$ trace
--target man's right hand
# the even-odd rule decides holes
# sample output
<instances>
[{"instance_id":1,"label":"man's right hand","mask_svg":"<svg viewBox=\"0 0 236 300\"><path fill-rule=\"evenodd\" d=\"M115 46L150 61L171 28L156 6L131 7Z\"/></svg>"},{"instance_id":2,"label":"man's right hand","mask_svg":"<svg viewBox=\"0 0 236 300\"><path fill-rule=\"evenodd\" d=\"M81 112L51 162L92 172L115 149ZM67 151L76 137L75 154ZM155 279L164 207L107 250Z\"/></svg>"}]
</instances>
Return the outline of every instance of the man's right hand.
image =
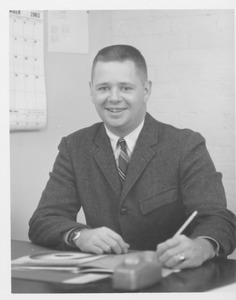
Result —
<instances>
[{"instance_id":1,"label":"man's right hand","mask_svg":"<svg viewBox=\"0 0 236 300\"><path fill-rule=\"evenodd\" d=\"M129 244L125 243L121 236L112 230L106 227L99 227L101 228L91 229L83 229L79 237L75 242L75 244L81 251L86 252L98 254L108 253L121 254L126 253L128 252Z\"/></svg>"}]
</instances>

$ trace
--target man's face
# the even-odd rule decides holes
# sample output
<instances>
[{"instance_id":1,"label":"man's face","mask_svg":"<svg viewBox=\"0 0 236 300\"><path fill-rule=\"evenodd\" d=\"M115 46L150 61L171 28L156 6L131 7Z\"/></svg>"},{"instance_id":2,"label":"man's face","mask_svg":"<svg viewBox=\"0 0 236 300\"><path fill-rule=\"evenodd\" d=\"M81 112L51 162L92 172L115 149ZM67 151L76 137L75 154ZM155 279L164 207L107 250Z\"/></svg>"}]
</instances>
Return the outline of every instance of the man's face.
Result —
<instances>
[{"instance_id":1,"label":"man's face","mask_svg":"<svg viewBox=\"0 0 236 300\"><path fill-rule=\"evenodd\" d=\"M151 92L151 83L149 82L143 83L134 63L133 61L128 60L123 62L97 62L97 63L94 69L92 81L90 84L90 91L92 100L100 117L111 132L118 136L126 136L136 128L140 124L144 117L146 112L146 104Z\"/></svg>"}]
</instances>

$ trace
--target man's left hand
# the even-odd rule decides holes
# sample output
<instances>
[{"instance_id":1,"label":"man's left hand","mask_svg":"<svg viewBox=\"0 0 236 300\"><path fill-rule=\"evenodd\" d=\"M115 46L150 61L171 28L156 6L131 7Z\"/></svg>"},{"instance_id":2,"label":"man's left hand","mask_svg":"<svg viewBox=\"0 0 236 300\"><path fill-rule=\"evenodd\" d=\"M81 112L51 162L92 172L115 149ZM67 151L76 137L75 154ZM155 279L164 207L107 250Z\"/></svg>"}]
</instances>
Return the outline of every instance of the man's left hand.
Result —
<instances>
[{"instance_id":1,"label":"man's left hand","mask_svg":"<svg viewBox=\"0 0 236 300\"><path fill-rule=\"evenodd\" d=\"M203 264L203 262L214 257L215 253L214 248L210 241L205 238L201 238L191 239L184 235L180 235L167 240L157 246L157 254L162 265L169 268L176 268L181 269L186 268L197 267Z\"/></svg>"}]
</instances>

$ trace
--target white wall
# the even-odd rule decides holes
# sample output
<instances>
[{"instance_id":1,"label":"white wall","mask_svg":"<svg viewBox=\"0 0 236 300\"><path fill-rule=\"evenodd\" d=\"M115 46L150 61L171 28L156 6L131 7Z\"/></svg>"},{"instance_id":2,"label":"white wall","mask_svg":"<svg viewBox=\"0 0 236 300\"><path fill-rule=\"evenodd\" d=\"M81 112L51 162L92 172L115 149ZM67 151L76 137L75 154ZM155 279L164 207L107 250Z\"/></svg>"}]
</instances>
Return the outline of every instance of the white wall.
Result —
<instances>
[{"instance_id":1,"label":"white wall","mask_svg":"<svg viewBox=\"0 0 236 300\"><path fill-rule=\"evenodd\" d=\"M147 59L149 70L149 76L153 84L152 96L148 104L148 109L151 114L161 121L166 122L181 128L187 127L199 132L206 138L208 149L217 169L223 173L223 180L228 201L229 208L236 212L235 189L235 124L234 63L234 16L232 10L193 10L162 10L140 11L112 11L112 43L129 43L139 48Z\"/></svg>"},{"instance_id":2,"label":"white wall","mask_svg":"<svg viewBox=\"0 0 236 300\"><path fill-rule=\"evenodd\" d=\"M89 13L90 49L90 53L81 55L60 53L49 53L47 50L47 19L45 13L45 69L48 110L48 121L47 126L44 130L28 132L12 132L10 135L10 155L11 163L10 167L11 187L11 230L13 239L20 239L27 240L28 222L39 201L42 192L49 177L48 173L51 171L57 152L57 147L62 137L77 130L100 120L90 99L89 92L90 69L92 57L97 50L111 43L111 12L99 11Z\"/></svg>"},{"instance_id":3,"label":"white wall","mask_svg":"<svg viewBox=\"0 0 236 300\"><path fill-rule=\"evenodd\" d=\"M11 202L12 238L27 240L28 221L36 207L46 182L57 152L57 146L62 136L98 121L99 119L90 100L88 86L92 58L99 49L110 44L127 43L138 47L147 59L149 70L149 76L153 83L153 92L148 104L148 111L159 120L182 128L186 127L201 132L207 141L208 148L218 170L222 172L229 208L236 212L235 191L234 104L234 85L233 12L227 10L201 11L197 10L183 11L160 10L142 11L129 11L93 11L89 12L90 53L86 55L48 53L45 39L45 64L48 107L48 123L47 128L38 132L16 132L10 134L11 162ZM45 22L45 37L47 33L47 22ZM78 217L83 220L83 214Z\"/></svg>"}]
</instances>

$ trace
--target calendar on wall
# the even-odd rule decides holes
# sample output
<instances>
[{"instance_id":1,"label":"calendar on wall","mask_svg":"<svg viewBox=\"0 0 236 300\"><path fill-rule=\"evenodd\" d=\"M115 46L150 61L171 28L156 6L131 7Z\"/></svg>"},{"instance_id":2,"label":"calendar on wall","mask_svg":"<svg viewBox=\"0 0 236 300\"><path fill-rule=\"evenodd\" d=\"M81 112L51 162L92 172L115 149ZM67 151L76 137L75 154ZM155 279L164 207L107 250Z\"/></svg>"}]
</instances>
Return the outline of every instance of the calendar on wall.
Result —
<instances>
[{"instance_id":1,"label":"calendar on wall","mask_svg":"<svg viewBox=\"0 0 236 300\"><path fill-rule=\"evenodd\" d=\"M10 102L9 106L10 118L10 131L21 130L37 130L45 127L47 119L47 113L44 66L44 16L42 11L35 11L9 10L10 26L10 43L9 47L10 53Z\"/></svg>"}]
</instances>

